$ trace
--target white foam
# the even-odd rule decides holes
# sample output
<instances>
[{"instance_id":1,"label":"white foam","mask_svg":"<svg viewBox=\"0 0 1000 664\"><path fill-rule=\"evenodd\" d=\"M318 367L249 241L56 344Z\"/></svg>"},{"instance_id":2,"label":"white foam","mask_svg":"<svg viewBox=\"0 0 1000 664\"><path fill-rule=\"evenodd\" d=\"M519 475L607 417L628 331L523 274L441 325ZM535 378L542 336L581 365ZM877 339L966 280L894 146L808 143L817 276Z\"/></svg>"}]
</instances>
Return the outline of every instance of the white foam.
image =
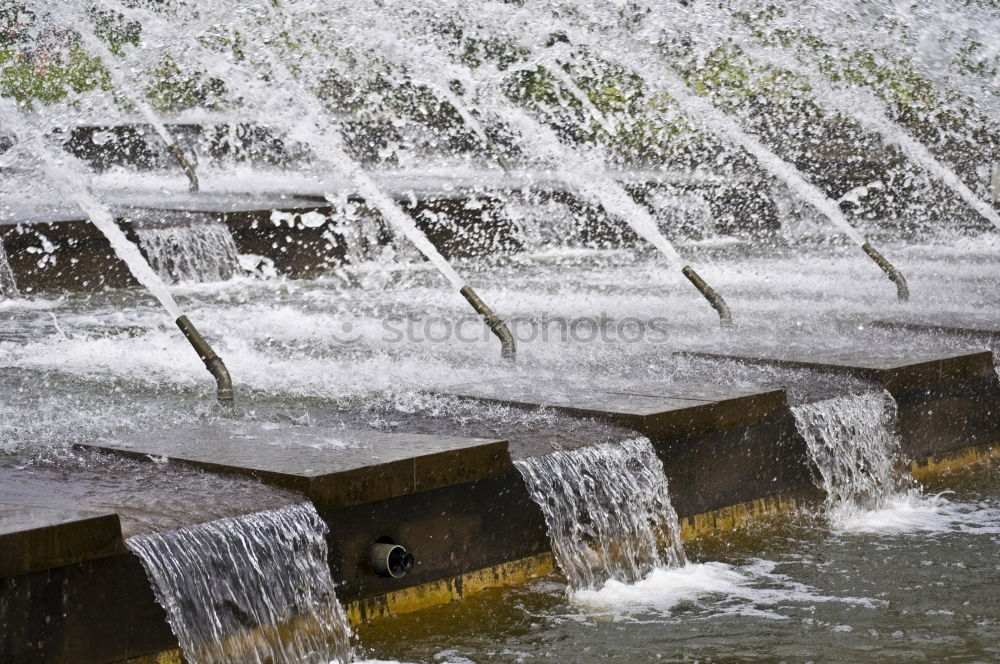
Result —
<instances>
[{"instance_id":1,"label":"white foam","mask_svg":"<svg viewBox=\"0 0 1000 664\"><path fill-rule=\"evenodd\" d=\"M826 596L807 585L792 581L789 577L774 572L775 563L758 559L747 565L735 566L719 562L689 563L681 567L655 570L639 582L627 584L612 580L597 590L584 590L573 593L570 600L586 614L611 615L613 619L633 619L637 615L652 613L667 614L680 605L691 605L716 615L750 615L773 619L787 619L779 610L790 604L814 604L818 602L839 602L872 607L880 605L880 601L863 598Z\"/></svg>"},{"instance_id":2,"label":"white foam","mask_svg":"<svg viewBox=\"0 0 1000 664\"><path fill-rule=\"evenodd\" d=\"M901 494L886 503L884 507L872 510L856 510L852 509L834 510L830 515L831 525L835 531L849 533L890 534L959 532L985 534L1000 534L1000 510L997 506L987 503L954 502L947 499L944 494L924 495L915 490Z\"/></svg>"}]
</instances>

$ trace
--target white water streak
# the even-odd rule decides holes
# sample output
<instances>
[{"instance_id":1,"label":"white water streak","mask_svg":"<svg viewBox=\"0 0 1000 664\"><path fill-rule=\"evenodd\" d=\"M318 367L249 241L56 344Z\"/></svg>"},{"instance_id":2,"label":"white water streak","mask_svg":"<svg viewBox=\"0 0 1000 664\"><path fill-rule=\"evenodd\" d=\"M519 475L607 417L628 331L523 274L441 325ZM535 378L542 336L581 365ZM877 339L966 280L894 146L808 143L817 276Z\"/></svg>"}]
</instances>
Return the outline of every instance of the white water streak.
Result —
<instances>
[{"instance_id":1,"label":"white water streak","mask_svg":"<svg viewBox=\"0 0 1000 664\"><path fill-rule=\"evenodd\" d=\"M883 102L871 94L857 88L848 89L832 85L818 71L794 61L782 52L749 45L743 41L743 47L752 58L777 68L787 70L806 81L814 98L821 104L851 118L870 131L879 134L886 143L897 145L911 160L941 180L980 215L995 226L1000 229L1000 214L987 202L978 197L961 179L954 171L934 156L926 146L912 136L901 126L890 118Z\"/></svg>"},{"instance_id":2,"label":"white water streak","mask_svg":"<svg viewBox=\"0 0 1000 664\"><path fill-rule=\"evenodd\" d=\"M162 279L171 283L202 283L228 280L241 273L238 250L227 226L216 221L189 225L155 228L137 228L135 232L150 263Z\"/></svg>"},{"instance_id":3,"label":"white water streak","mask_svg":"<svg viewBox=\"0 0 1000 664\"><path fill-rule=\"evenodd\" d=\"M13 134L18 141L23 143L38 161L40 167L55 188L67 199L76 203L108 240L116 255L126 263L135 278L155 296L174 319L180 316L179 309L163 280L155 273L136 245L129 240L115 221L111 212L92 192L81 167L74 158L64 153L58 153L47 145L39 128L33 127L9 99L0 98L0 120L6 131Z\"/></svg>"},{"instance_id":4,"label":"white water streak","mask_svg":"<svg viewBox=\"0 0 1000 664\"><path fill-rule=\"evenodd\" d=\"M193 664L320 664L350 662L350 629L346 615L338 603L327 561L326 526L310 503L270 511L224 519L176 530L133 536L126 541L129 548L140 557L159 603L166 609L169 623L182 648L185 660Z\"/></svg>"},{"instance_id":5,"label":"white water streak","mask_svg":"<svg viewBox=\"0 0 1000 664\"><path fill-rule=\"evenodd\" d=\"M905 489L902 475L896 467L901 455L899 439L895 432L896 403L888 392L870 392L856 395L848 395L798 406L792 408L797 428L806 441L811 462L819 474L819 486L825 491L828 512L835 517L882 509L901 496Z\"/></svg>"},{"instance_id":6,"label":"white water streak","mask_svg":"<svg viewBox=\"0 0 1000 664\"><path fill-rule=\"evenodd\" d=\"M575 590L599 588L610 579L625 583L637 582L656 568L675 567L685 562L677 516L671 504L662 464L648 439L643 438L532 457L514 462L525 481L529 492L544 514L556 560Z\"/></svg>"}]
</instances>

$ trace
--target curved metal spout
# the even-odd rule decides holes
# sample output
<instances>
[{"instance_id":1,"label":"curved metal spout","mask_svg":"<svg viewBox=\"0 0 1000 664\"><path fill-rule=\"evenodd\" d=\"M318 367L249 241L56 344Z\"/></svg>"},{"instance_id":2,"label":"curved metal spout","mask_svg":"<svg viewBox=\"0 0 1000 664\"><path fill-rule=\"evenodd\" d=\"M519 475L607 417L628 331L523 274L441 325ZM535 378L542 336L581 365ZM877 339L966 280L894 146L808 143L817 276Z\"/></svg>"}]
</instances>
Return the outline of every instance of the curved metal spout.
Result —
<instances>
[{"instance_id":1,"label":"curved metal spout","mask_svg":"<svg viewBox=\"0 0 1000 664\"><path fill-rule=\"evenodd\" d=\"M187 317L182 315L176 321L177 325L196 351L208 370L217 381L217 396L219 404L229 410L234 407L234 391L230 375L222 359L218 356L193 325Z\"/></svg>"},{"instance_id":2,"label":"curved metal spout","mask_svg":"<svg viewBox=\"0 0 1000 664\"><path fill-rule=\"evenodd\" d=\"M166 147L181 167L185 174L189 180L189 190L196 193L199 189L199 183L196 171L181 149L175 144L171 144Z\"/></svg>"},{"instance_id":3,"label":"curved metal spout","mask_svg":"<svg viewBox=\"0 0 1000 664\"><path fill-rule=\"evenodd\" d=\"M721 326L729 328L732 324L732 319L730 310L724 299L711 287L689 266L684 266L681 271L708 301L717 312L719 316Z\"/></svg>"},{"instance_id":4,"label":"curved metal spout","mask_svg":"<svg viewBox=\"0 0 1000 664\"><path fill-rule=\"evenodd\" d=\"M883 256L869 243L865 242L862 247L866 254L886 273L890 280L896 284L898 301L907 302L909 298L909 292L907 283L901 272Z\"/></svg>"},{"instance_id":5,"label":"curved metal spout","mask_svg":"<svg viewBox=\"0 0 1000 664\"><path fill-rule=\"evenodd\" d=\"M487 138L487 147L493 155L504 172L509 174L512 169L510 163L493 140Z\"/></svg>"},{"instance_id":6,"label":"curved metal spout","mask_svg":"<svg viewBox=\"0 0 1000 664\"><path fill-rule=\"evenodd\" d=\"M499 339L501 343L501 358L515 362L516 356L516 346L514 338L505 322L498 316L484 303L470 286L465 286L459 291L478 314L482 316L491 330Z\"/></svg>"}]
</instances>

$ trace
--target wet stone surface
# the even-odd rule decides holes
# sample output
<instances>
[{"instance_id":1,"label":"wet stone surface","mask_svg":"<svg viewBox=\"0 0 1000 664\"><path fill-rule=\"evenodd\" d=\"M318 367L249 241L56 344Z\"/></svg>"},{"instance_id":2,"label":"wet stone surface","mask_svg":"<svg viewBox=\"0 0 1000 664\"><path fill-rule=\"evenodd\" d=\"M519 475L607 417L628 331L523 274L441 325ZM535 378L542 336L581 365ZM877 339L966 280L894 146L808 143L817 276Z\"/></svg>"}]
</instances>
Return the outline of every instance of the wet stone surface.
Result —
<instances>
[{"instance_id":1,"label":"wet stone surface","mask_svg":"<svg viewBox=\"0 0 1000 664\"><path fill-rule=\"evenodd\" d=\"M534 389L513 389L502 383L481 383L461 385L448 389L446 393L465 398L526 408L550 408L563 414L606 421L630 428L644 435L655 437L696 434L751 424L786 407L784 391L767 388L760 389L728 388L724 386L680 385L659 388L654 392L601 391L564 383L546 382Z\"/></svg>"},{"instance_id":2,"label":"wet stone surface","mask_svg":"<svg viewBox=\"0 0 1000 664\"><path fill-rule=\"evenodd\" d=\"M106 440L88 447L138 457L148 456L187 463L212 471L245 475L304 493L322 510L341 508L495 476L510 471L510 461L505 441L437 435L404 434L325 427L308 427L285 424L225 423L138 434L114 440Z\"/></svg>"},{"instance_id":3,"label":"wet stone surface","mask_svg":"<svg viewBox=\"0 0 1000 664\"><path fill-rule=\"evenodd\" d=\"M117 515L115 529L123 537L151 531L171 529L252 512L275 509L303 501L303 496L293 491L268 486L250 478L209 473L194 468L162 463L152 463L149 458L139 461L109 455L86 452L78 455L24 460L8 458L0 462L0 504L70 512L78 510Z\"/></svg>"},{"instance_id":4,"label":"wet stone surface","mask_svg":"<svg viewBox=\"0 0 1000 664\"><path fill-rule=\"evenodd\" d=\"M907 391L958 380L970 380L987 378L993 374L992 354L987 352L935 351L926 350L891 353L877 351L837 352L816 351L811 353L776 349L752 349L718 353L695 353L700 356L724 360L732 360L822 371L846 373L876 381L891 391Z\"/></svg>"},{"instance_id":5,"label":"wet stone surface","mask_svg":"<svg viewBox=\"0 0 1000 664\"><path fill-rule=\"evenodd\" d=\"M943 313L939 314L898 314L891 317L875 321L874 325L884 328L916 332L941 333L959 336L976 337L1000 338L1000 322L995 315L983 314Z\"/></svg>"},{"instance_id":6,"label":"wet stone surface","mask_svg":"<svg viewBox=\"0 0 1000 664\"><path fill-rule=\"evenodd\" d=\"M121 550L122 540L118 516L113 513L6 503L0 502L0 578L10 577L108 555Z\"/></svg>"}]
</instances>

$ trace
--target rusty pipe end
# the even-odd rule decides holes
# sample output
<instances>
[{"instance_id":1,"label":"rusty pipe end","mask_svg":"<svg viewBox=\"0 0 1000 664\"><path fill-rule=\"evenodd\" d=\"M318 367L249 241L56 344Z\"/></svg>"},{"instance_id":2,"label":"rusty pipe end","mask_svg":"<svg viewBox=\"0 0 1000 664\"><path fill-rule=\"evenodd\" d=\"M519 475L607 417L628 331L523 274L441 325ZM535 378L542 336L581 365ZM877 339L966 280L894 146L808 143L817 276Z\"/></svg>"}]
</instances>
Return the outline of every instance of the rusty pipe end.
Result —
<instances>
[{"instance_id":1,"label":"rusty pipe end","mask_svg":"<svg viewBox=\"0 0 1000 664\"><path fill-rule=\"evenodd\" d=\"M189 191L194 192L199 191L199 181L196 171L181 149L175 144L168 145L168 150L183 170L189 181Z\"/></svg>"},{"instance_id":2,"label":"rusty pipe end","mask_svg":"<svg viewBox=\"0 0 1000 664\"><path fill-rule=\"evenodd\" d=\"M204 363L207 369L216 380L218 404L229 411L235 407L235 395L231 377L223 360L219 357L186 316L182 315L175 322Z\"/></svg>"},{"instance_id":3,"label":"rusty pipe end","mask_svg":"<svg viewBox=\"0 0 1000 664\"><path fill-rule=\"evenodd\" d=\"M907 302L909 299L909 289L905 278L899 270L869 243L865 242L862 247L866 254L885 272L889 279L896 284L898 301Z\"/></svg>"},{"instance_id":4,"label":"rusty pipe end","mask_svg":"<svg viewBox=\"0 0 1000 664\"><path fill-rule=\"evenodd\" d=\"M493 312L470 286L465 286L460 290L461 294L484 320L501 343L501 358L512 362L516 361L516 342L505 322Z\"/></svg>"},{"instance_id":5,"label":"rusty pipe end","mask_svg":"<svg viewBox=\"0 0 1000 664\"><path fill-rule=\"evenodd\" d=\"M684 266L681 271L687 279L691 282L706 299L719 315L721 327L731 327L733 323L731 313L727 304L723 298L697 274L693 268L689 266Z\"/></svg>"}]
</instances>

